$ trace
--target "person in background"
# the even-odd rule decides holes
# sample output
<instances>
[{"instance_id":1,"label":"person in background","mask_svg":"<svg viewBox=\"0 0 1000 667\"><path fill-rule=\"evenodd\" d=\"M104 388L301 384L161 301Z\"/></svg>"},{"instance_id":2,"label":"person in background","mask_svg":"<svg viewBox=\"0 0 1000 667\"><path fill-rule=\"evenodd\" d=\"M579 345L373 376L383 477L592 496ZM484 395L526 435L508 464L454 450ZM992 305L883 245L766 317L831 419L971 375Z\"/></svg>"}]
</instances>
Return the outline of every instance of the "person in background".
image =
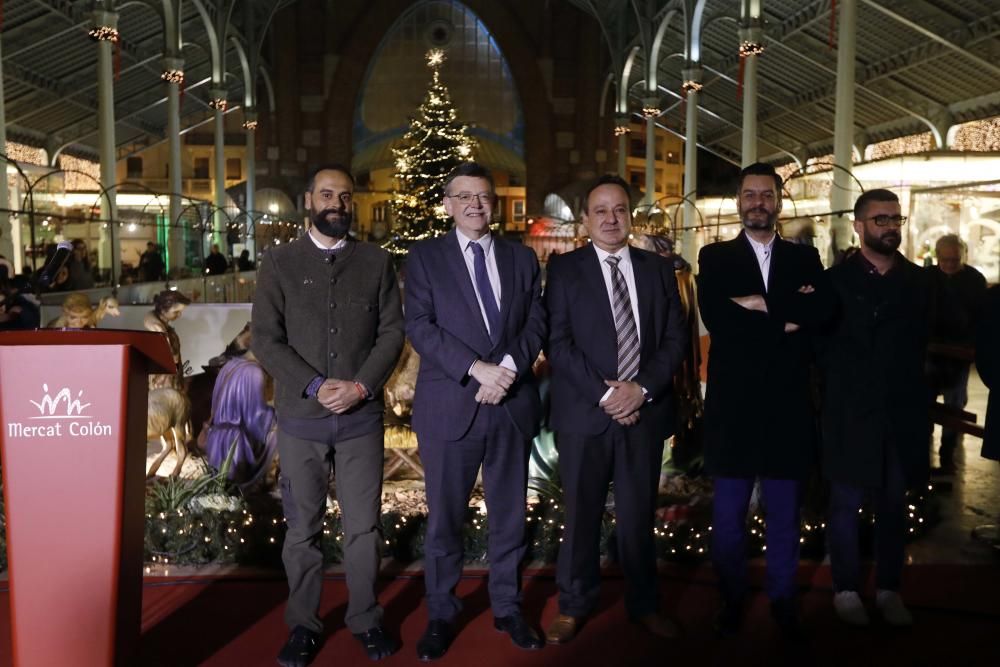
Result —
<instances>
[{"instance_id":1,"label":"person in background","mask_svg":"<svg viewBox=\"0 0 1000 667\"><path fill-rule=\"evenodd\" d=\"M13 280L0 280L0 330L26 330L37 329L40 324L40 309L38 304L29 293L25 292L23 288L27 284L25 279L19 276Z\"/></svg>"},{"instance_id":2,"label":"person in background","mask_svg":"<svg viewBox=\"0 0 1000 667\"><path fill-rule=\"evenodd\" d=\"M939 237L935 245L937 264L929 269L936 292L936 318L931 330L931 341L951 348L965 348L966 355L962 358L957 357L961 352L957 349L950 355L934 349L928 359L931 387L936 395L943 395L944 404L956 410L965 409L967 402L972 348L975 342L977 319L986 295L987 281L981 272L965 263L966 250L964 242L954 233ZM946 471L953 469L955 452L961 440L959 431L943 425L939 453L940 467Z\"/></svg>"},{"instance_id":3,"label":"person in background","mask_svg":"<svg viewBox=\"0 0 1000 667\"><path fill-rule=\"evenodd\" d=\"M237 260L237 267L238 271L250 271L254 269L254 263L250 259L250 253L248 249L243 249Z\"/></svg>"},{"instance_id":4,"label":"person in background","mask_svg":"<svg viewBox=\"0 0 1000 667\"><path fill-rule=\"evenodd\" d=\"M205 271L207 275L220 275L225 273L228 268L228 262L225 257L221 252L218 244L212 244L210 253L205 260Z\"/></svg>"},{"instance_id":5,"label":"person in background","mask_svg":"<svg viewBox=\"0 0 1000 667\"><path fill-rule=\"evenodd\" d=\"M157 281L163 279L165 266L163 258L156 244L150 241L146 245L146 249L140 257L138 272L138 281Z\"/></svg>"},{"instance_id":6,"label":"person in background","mask_svg":"<svg viewBox=\"0 0 1000 667\"><path fill-rule=\"evenodd\" d=\"M94 279L86 243L81 239L72 239L72 254L67 262L68 278L59 289L70 290L82 290L94 288Z\"/></svg>"},{"instance_id":7,"label":"person in background","mask_svg":"<svg viewBox=\"0 0 1000 667\"><path fill-rule=\"evenodd\" d=\"M976 348L976 367L981 378L989 390L982 455L985 458L1000 462L1000 284L987 290L979 323Z\"/></svg>"}]
</instances>

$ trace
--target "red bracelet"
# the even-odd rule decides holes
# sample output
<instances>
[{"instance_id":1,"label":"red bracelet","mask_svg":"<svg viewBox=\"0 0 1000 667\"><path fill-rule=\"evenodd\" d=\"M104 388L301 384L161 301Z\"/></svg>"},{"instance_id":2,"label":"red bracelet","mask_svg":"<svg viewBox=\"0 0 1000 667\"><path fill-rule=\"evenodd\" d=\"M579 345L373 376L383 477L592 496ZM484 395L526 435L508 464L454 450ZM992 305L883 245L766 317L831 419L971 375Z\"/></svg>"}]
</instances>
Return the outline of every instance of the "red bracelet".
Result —
<instances>
[{"instance_id":1,"label":"red bracelet","mask_svg":"<svg viewBox=\"0 0 1000 667\"><path fill-rule=\"evenodd\" d=\"M363 386L360 382L354 381L354 385L361 399L364 400L367 398L367 393Z\"/></svg>"}]
</instances>

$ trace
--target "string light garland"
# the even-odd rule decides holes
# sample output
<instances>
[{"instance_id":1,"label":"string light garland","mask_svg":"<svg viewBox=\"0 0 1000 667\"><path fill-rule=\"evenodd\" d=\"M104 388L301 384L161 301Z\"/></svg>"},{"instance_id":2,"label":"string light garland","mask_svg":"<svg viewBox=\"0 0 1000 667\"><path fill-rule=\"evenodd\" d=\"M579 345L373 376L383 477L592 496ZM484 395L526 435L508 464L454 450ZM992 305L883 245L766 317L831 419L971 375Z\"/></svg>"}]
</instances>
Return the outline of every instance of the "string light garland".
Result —
<instances>
[{"instance_id":1,"label":"string light garland","mask_svg":"<svg viewBox=\"0 0 1000 667\"><path fill-rule=\"evenodd\" d=\"M119 39L119 32L116 27L106 26L96 26L88 31L88 36L95 41L108 41L117 42Z\"/></svg>"},{"instance_id":2,"label":"string light garland","mask_svg":"<svg viewBox=\"0 0 1000 667\"><path fill-rule=\"evenodd\" d=\"M681 89L685 96L691 92L696 92L700 91L704 87L702 83L695 80L687 80L682 83Z\"/></svg>"},{"instance_id":3,"label":"string light garland","mask_svg":"<svg viewBox=\"0 0 1000 667\"><path fill-rule=\"evenodd\" d=\"M614 136L619 137L627 134L631 132L631 128L626 125L616 125L613 129Z\"/></svg>"},{"instance_id":4,"label":"string light garland","mask_svg":"<svg viewBox=\"0 0 1000 667\"><path fill-rule=\"evenodd\" d=\"M1000 116L960 124L956 129L952 149L962 151L1000 151Z\"/></svg>"},{"instance_id":5,"label":"string light garland","mask_svg":"<svg viewBox=\"0 0 1000 667\"><path fill-rule=\"evenodd\" d=\"M166 69L161 73L160 78L168 83L180 85L184 83L184 71L180 69Z\"/></svg>"},{"instance_id":6,"label":"string light garland","mask_svg":"<svg viewBox=\"0 0 1000 667\"><path fill-rule=\"evenodd\" d=\"M121 70L121 44L120 33L116 27L105 25L100 25L93 28L88 31L88 36L96 42L110 41L114 46L114 60L113 64L114 74L114 79L119 81Z\"/></svg>"},{"instance_id":7,"label":"string light garland","mask_svg":"<svg viewBox=\"0 0 1000 667\"><path fill-rule=\"evenodd\" d=\"M280 554L286 525L279 506L273 506L263 513L251 511L239 496L223 496L224 500L215 499L168 511L151 510L147 503L144 552L147 572L167 573L169 566L214 563L264 564L280 568ZM653 528L656 553L666 561L696 562L708 558L712 529L706 515L675 511L659 511ZM529 560L550 563L555 561L565 528L562 499L550 497L529 497L526 509L526 537ZM427 520L422 512L408 513L393 510L382 513L383 553L401 562L411 562L422 557ZM484 508L468 507L463 532L463 542L467 562L485 562L488 539L489 517ZM819 559L824 554L826 524L821 512L803 510L800 541L803 557ZM932 484L907 494L905 536L915 540L931 527L924 514L934 490ZM339 506L335 504L324 515L321 544L325 563L341 562L343 558L343 532ZM755 513L748 518L749 541L755 554L766 552L766 522L761 514ZM600 542L602 554L612 553L616 523L613 512L609 511L603 517ZM875 515L867 508L861 509L859 522L863 531L871 530ZM5 532L0 529L0 570L6 568Z\"/></svg>"},{"instance_id":8,"label":"string light garland","mask_svg":"<svg viewBox=\"0 0 1000 667\"><path fill-rule=\"evenodd\" d=\"M246 499L231 492L221 473L196 479L167 480L147 486L144 542L145 572L169 573L170 566L215 563L261 564L279 567L286 523L279 504L268 502L265 507L252 510ZM709 504L686 499L687 503L658 509L653 528L657 556L668 561L697 562L707 558L711 541ZM529 560L554 563L565 531L564 509L558 486L551 483L545 495L532 496L527 499L525 528ZM402 562L412 562L422 557L427 521L425 505L402 511L388 507L382 513L380 520L384 554ZM463 543L467 562L485 562L488 542L489 516L484 502L468 507L463 528ZM825 551L825 507L805 507L802 514L800 543L804 557L821 558ZM924 534L932 524L925 516L935 488L930 484L906 494L905 538L914 539ZM326 564L343 561L343 529L339 503L332 502L323 518L321 546ZM755 553L766 552L766 522L762 515L754 511L747 523L750 544ZM604 512L600 542L602 555L614 552L616 522L613 510ZM876 519L868 506L859 510L861 530L868 532ZM0 571L6 568L5 532L0 529ZM0 494L0 518L3 514L3 500Z\"/></svg>"},{"instance_id":9,"label":"string light garland","mask_svg":"<svg viewBox=\"0 0 1000 667\"><path fill-rule=\"evenodd\" d=\"M228 102L226 98L220 97L215 97L210 99L208 103L209 107L225 112L228 107Z\"/></svg>"},{"instance_id":10,"label":"string light garland","mask_svg":"<svg viewBox=\"0 0 1000 667\"><path fill-rule=\"evenodd\" d=\"M245 130L251 131L255 131L258 127L258 121L254 119L249 119L244 121L242 125Z\"/></svg>"},{"instance_id":11,"label":"string light garland","mask_svg":"<svg viewBox=\"0 0 1000 667\"><path fill-rule=\"evenodd\" d=\"M745 63L747 58L751 56L758 56L764 53L764 46L759 42L746 39L740 42L739 51L739 60L737 82L737 99L742 98L744 83Z\"/></svg>"}]
</instances>

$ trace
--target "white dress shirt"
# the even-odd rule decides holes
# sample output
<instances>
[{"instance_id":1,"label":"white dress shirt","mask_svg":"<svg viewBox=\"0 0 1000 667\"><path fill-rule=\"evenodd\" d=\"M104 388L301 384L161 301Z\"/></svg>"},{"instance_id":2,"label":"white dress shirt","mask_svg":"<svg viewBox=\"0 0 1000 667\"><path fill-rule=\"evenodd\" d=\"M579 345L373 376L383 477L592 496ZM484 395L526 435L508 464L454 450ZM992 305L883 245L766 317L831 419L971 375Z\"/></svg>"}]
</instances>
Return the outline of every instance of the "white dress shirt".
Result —
<instances>
[{"instance_id":1,"label":"white dress shirt","mask_svg":"<svg viewBox=\"0 0 1000 667\"><path fill-rule=\"evenodd\" d=\"M319 248L325 251L339 249L346 245L347 240L346 236L337 241L333 246L328 247L322 244L312 233L312 228L310 228L308 235L311 241Z\"/></svg>"},{"instance_id":2,"label":"white dress shirt","mask_svg":"<svg viewBox=\"0 0 1000 667\"><path fill-rule=\"evenodd\" d=\"M637 338L641 346L641 339L638 303L636 287L629 249L627 245L615 253L609 253L594 245L602 272L607 293L608 301L613 315L614 310L613 289L610 265L604 260L613 255L620 258L618 269L622 273L628 291L637 334ZM608 400L614 388L609 388L598 402L602 403Z\"/></svg>"},{"instance_id":3,"label":"white dress shirt","mask_svg":"<svg viewBox=\"0 0 1000 667\"><path fill-rule=\"evenodd\" d=\"M765 243L760 243L747 234L745 238L749 241L757 259L762 276L765 289L766 292L768 288L769 273L771 257L773 253L773 249L777 235L773 234L769 242Z\"/></svg>"},{"instance_id":4,"label":"white dress shirt","mask_svg":"<svg viewBox=\"0 0 1000 667\"><path fill-rule=\"evenodd\" d=\"M641 336L639 324L639 314L637 294L628 245L613 254L620 259L618 267L624 278L629 293L630 303L637 331L638 339L641 345ZM611 267L605 260L613 255L605 251L595 245L594 247L601 267L609 304L613 314L614 310L613 289L611 275Z\"/></svg>"},{"instance_id":5,"label":"white dress shirt","mask_svg":"<svg viewBox=\"0 0 1000 667\"><path fill-rule=\"evenodd\" d=\"M487 273L498 311L502 310L501 291L500 279L495 257L493 239L489 232L477 240L473 240L462 233L456 225L455 229L456 235L476 297L482 319L487 331L491 334L489 321L480 295L477 287L474 262L475 256L470 244L477 243L483 248ZM510 354L506 354L499 365L503 366L517 373L517 369Z\"/></svg>"}]
</instances>

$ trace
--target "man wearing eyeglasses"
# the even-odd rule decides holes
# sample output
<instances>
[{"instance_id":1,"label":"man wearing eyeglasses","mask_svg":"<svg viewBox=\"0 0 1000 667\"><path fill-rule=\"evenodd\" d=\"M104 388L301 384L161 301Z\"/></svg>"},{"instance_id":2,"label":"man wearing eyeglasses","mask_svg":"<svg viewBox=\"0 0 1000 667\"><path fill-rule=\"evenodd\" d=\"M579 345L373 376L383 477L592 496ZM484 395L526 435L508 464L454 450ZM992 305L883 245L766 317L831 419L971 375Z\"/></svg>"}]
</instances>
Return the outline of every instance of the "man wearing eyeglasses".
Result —
<instances>
[{"instance_id":1,"label":"man wearing eyeglasses","mask_svg":"<svg viewBox=\"0 0 1000 667\"><path fill-rule=\"evenodd\" d=\"M838 311L828 332L820 340L820 359L824 385L822 421L823 473L831 482L828 540L834 591L833 605L839 618L850 625L868 625L869 617L858 592L862 584L859 548L859 512L866 494L871 496L875 514L876 606L889 626L909 626L913 620L899 593L904 555L906 489L926 483L928 472L927 446L930 429L928 414L930 395L923 372L932 303L929 273L906 259L898 251L904 222L898 197L892 191L877 189L862 193L854 207L854 229L860 239L860 250L826 272L838 298Z\"/></svg>"},{"instance_id":2,"label":"man wearing eyeglasses","mask_svg":"<svg viewBox=\"0 0 1000 667\"><path fill-rule=\"evenodd\" d=\"M723 603L716 618L715 631L724 636L738 632L746 599L746 564L747 514L755 483L759 481L766 522L767 593L773 618L787 639L799 638L795 577L799 563L801 483L815 464L816 429L809 380L813 332L832 314L833 298L823 279L823 267L815 248L786 241L777 234L776 225L782 204L782 180L771 165L756 162L742 169L736 198L743 228L737 238L704 246L699 256L698 297L702 318L711 336L705 409L705 466L714 479L712 558L719 580Z\"/></svg>"},{"instance_id":3,"label":"man wearing eyeglasses","mask_svg":"<svg viewBox=\"0 0 1000 667\"><path fill-rule=\"evenodd\" d=\"M406 331L421 362L415 389L412 423L425 473L429 514L424 549L425 586L429 625L417 645L418 658L425 661L441 658L449 648L461 602L454 592L463 568L462 528L468 516L468 501L481 465L488 515L489 592L495 628L508 634L516 646L532 651L543 647L538 634L521 613L519 566L525 552L525 503L531 439L538 433L541 407L532 369L546 334L546 321L540 297L540 267L532 250L497 237L490 230L496 195L490 170L474 162L458 166L446 180L443 204L455 227L443 236L415 243L408 252L405 297Z\"/></svg>"}]
</instances>

